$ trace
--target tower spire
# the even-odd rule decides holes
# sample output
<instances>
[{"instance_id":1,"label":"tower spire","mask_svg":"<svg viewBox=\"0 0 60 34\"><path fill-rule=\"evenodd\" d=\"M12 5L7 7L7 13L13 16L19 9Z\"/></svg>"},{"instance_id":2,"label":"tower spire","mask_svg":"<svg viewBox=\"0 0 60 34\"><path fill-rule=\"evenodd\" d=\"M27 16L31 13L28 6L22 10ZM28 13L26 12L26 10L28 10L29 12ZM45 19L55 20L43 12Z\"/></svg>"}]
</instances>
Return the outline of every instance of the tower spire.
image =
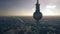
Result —
<instances>
[{"instance_id":1,"label":"tower spire","mask_svg":"<svg viewBox=\"0 0 60 34\"><path fill-rule=\"evenodd\" d=\"M37 4L39 4L39 0L37 0Z\"/></svg>"},{"instance_id":2,"label":"tower spire","mask_svg":"<svg viewBox=\"0 0 60 34\"><path fill-rule=\"evenodd\" d=\"M37 0L36 7L36 12L40 12L40 7L39 0Z\"/></svg>"}]
</instances>

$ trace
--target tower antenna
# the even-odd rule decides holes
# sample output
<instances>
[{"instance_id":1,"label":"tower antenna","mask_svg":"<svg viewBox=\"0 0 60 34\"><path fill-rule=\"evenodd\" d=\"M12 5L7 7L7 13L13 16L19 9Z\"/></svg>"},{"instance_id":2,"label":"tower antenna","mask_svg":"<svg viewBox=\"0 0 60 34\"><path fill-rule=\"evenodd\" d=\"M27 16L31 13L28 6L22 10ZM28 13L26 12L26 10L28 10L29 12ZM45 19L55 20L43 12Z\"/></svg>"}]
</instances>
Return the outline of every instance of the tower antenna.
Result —
<instances>
[{"instance_id":1,"label":"tower antenna","mask_svg":"<svg viewBox=\"0 0 60 34\"><path fill-rule=\"evenodd\" d=\"M39 0L37 0L37 4L39 4Z\"/></svg>"}]
</instances>

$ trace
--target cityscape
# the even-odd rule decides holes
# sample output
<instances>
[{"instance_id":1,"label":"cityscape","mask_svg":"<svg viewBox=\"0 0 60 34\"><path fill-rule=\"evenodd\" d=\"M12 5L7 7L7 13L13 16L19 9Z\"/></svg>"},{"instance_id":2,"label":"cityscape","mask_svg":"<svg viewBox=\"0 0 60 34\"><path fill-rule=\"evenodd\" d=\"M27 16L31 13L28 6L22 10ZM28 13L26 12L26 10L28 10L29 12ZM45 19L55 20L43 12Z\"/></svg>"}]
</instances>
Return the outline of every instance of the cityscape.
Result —
<instances>
[{"instance_id":1,"label":"cityscape","mask_svg":"<svg viewBox=\"0 0 60 34\"><path fill-rule=\"evenodd\" d=\"M9 0L9 1L1 1L0 3L1 3L1 6L0 6L1 8L0 8L0 34L60 34L60 14L59 14L59 5L58 5L59 0L57 1L55 0L55 2L54 3L52 3L53 2L52 0L50 1L51 3L48 2L49 0L46 0L46 1L43 0L42 1L41 0L35 0L36 1L36 4L32 4L30 5L29 3L26 4L24 4L24 6L22 4L23 4L23 3L22 4L19 4L20 2L19 1L21 1L22 2L22 0L16 0L15 2L14 0ZM47 5L45 7L46 10L41 9L41 6L43 3L46 3ZM34 12L32 13L32 12L30 12L31 10L30 10L32 6L31 5L35 5L35 8L33 9ZM28 10L28 12L25 13L24 11L25 11L25 9L21 9L21 8L25 8L24 6L26 6L27 9L26 11ZM57 5L51 5L54 4L56 2ZM26 1L28 2L27 0L24 1L24 3L26 3ZM44 1L41 5L40 1L41 1L41 2ZM32 0L33 2L34 0ZM47 2L49 3L47 4ZM15 4L16 6L14 6ZM20 5L22 5L21 7ZM17 8L16 6L18 6ZM44 13L43 11L45 11ZM31 1L30 1L31 4ZM29 4L29 7L28 4ZM12 4L10 5L10 4ZM11 6L9 7L9 6ZM55 11L55 10L57 10ZM47 12L47 11L49 11ZM20 12L22 12L20 13ZM3 3L2 2L3 2ZM4 6L3 5L4 5ZM18 5L19 5L19 6ZM57 6L58 6L58 7ZM27 7L28 7L28 8ZM18 10L18 11L17 11ZM20 10L21 10L21 11ZM34 10L35 10L35 11ZM42 10L42 11L41 10ZM58 12L57 12L58 11Z\"/></svg>"},{"instance_id":2,"label":"cityscape","mask_svg":"<svg viewBox=\"0 0 60 34\"><path fill-rule=\"evenodd\" d=\"M32 16L25 16L27 17L20 16L22 17L18 16L13 16L7 17L3 16L5 17L0 17L0 33L3 34L36 34L36 26L37 28L36 23ZM40 28L39 31L40 34L59 34L60 32L60 20L59 22L60 18L59 16L50 16L52 17L48 16L44 16L39 22L40 23L39 28ZM53 18L53 19L52 20L52 18Z\"/></svg>"}]
</instances>

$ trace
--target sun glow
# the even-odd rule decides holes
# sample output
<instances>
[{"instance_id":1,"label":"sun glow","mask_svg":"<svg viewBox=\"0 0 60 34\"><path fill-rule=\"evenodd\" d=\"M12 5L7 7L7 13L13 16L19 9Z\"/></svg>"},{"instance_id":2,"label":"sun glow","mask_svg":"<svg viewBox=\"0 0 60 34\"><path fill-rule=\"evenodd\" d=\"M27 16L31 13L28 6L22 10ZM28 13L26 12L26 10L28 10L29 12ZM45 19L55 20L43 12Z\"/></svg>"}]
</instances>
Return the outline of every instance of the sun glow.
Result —
<instances>
[{"instance_id":1,"label":"sun glow","mask_svg":"<svg viewBox=\"0 0 60 34\"><path fill-rule=\"evenodd\" d=\"M40 9L41 13L42 11L43 16L54 16L58 14L54 13L53 9L54 11L56 7L56 5L48 5L44 8L45 9L41 11ZM34 11L35 11L35 8L31 9Z\"/></svg>"},{"instance_id":2,"label":"sun glow","mask_svg":"<svg viewBox=\"0 0 60 34\"><path fill-rule=\"evenodd\" d=\"M59 14L55 13L54 10L56 9L56 5L48 5L44 8L45 9L41 11L42 10L40 10L43 15L44 16L59 16ZM15 15L26 16L33 16L33 12L34 13L36 9L34 8L30 9L32 10L26 10L28 9L21 10L21 14L20 12L17 14Z\"/></svg>"},{"instance_id":3,"label":"sun glow","mask_svg":"<svg viewBox=\"0 0 60 34\"><path fill-rule=\"evenodd\" d=\"M47 5L43 11L40 12L42 12L44 16L54 16L58 14L54 13L53 9L54 11L56 7L56 5Z\"/></svg>"},{"instance_id":4,"label":"sun glow","mask_svg":"<svg viewBox=\"0 0 60 34\"><path fill-rule=\"evenodd\" d=\"M42 10L40 10L43 15L44 16L59 16L59 13L55 13L54 10L56 9L56 5L48 5L44 8L45 9L41 11ZM15 13L15 15L26 16L33 16L33 12L34 13L36 9L34 8L33 8L30 10L25 9L19 10L22 12Z\"/></svg>"}]
</instances>

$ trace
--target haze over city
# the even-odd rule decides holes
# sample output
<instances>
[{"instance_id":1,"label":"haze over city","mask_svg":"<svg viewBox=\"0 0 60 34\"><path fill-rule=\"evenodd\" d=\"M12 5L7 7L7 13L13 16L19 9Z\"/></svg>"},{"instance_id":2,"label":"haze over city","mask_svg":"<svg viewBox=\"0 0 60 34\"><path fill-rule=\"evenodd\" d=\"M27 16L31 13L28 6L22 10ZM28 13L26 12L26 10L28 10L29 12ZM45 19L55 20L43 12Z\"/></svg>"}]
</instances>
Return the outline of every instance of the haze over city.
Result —
<instances>
[{"instance_id":1,"label":"haze over city","mask_svg":"<svg viewBox=\"0 0 60 34\"><path fill-rule=\"evenodd\" d=\"M35 8L36 0L0 0L0 16L32 16L35 11ZM39 0L40 4L40 9L41 11L44 16L60 16L60 3L59 5L60 1L60 0Z\"/></svg>"}]
</instances>

